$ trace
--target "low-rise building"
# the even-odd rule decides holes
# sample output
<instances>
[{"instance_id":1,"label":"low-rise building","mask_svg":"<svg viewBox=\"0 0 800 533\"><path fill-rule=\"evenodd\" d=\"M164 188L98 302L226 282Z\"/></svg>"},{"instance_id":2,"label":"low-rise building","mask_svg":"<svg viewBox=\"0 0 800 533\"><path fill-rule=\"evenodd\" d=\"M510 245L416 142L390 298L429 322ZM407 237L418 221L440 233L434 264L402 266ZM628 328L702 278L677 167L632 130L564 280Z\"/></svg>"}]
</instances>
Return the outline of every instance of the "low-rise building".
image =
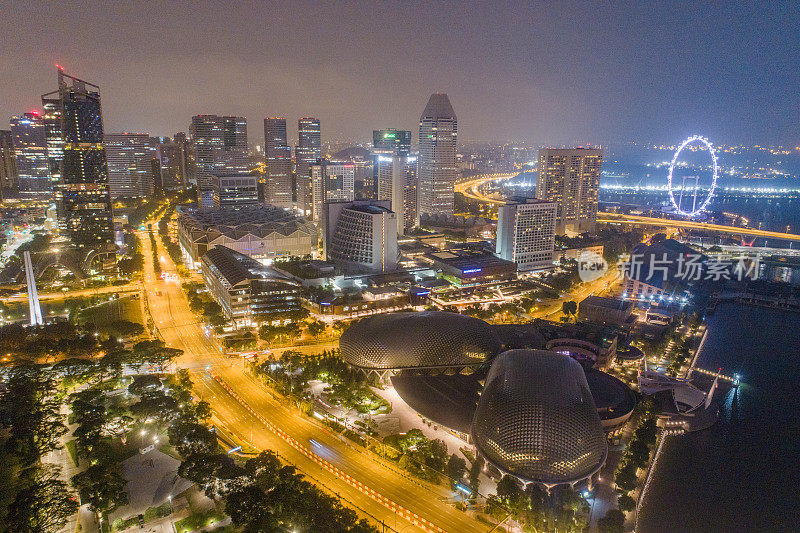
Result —
<instances>
[{"instance_id":1,"label":"low-rise building","mask_svg":"<svg viewBox=\"0 0 800 533\"><path fill-rule=\"evenodd\" d=\"M257 325L261 323L290 318L301 311L300 284L271 268L247 256L224 246L216 246L203 256L201 262L201 270L205 284L214 299L222 308L226 316L238 327Z\"/></svg>"},{"instance_id":2,"label":"low-rise building","mask_svg":"<svg viewBox=\"0 0 800 533\"><path fill-rule=\"evenodd\" d=\"M585 362L586 366L605 367L615 358L621 334L619 328L587 322L580 322L573 324L566 324L536 319L534 322L535 326L544 337L546 349L569 355L577 360Z\"/></svg>"},{"instance_id":3,"label":"low-rise building","mask_svg":"<svg viewBox=\"0 0 800 533\"><path fill-rule=\"evenodd\" d=\"M622 299L590 295L579 303L579 317L593 322L618 325L619 326L629 326L635 321L635 317L633 317L634 303Z\"/></svg>"},{"instance_id":4,"label":"low-rise building","mask_svg":"<svg viewBox=\"0 0 800 533\"><path fill-rule=\"evenodd\" d=\"M554 250L553 255L553 260L561 260L565 259L574 260L579 260L583 254L594 254L600 257L603 257L604 249L604 244L596 244L577 247L558 249Z\"/></svg>"},{"instance_id":5,"label":"low-rise building","mask_svg":"<svg viewBox=\"0 0 800 533\"><path fill-rule=\"evenodd\" d=\"M795 285L800 285L800 257L784 255L774 255L761 259L759 267L759 278L771 281L785 282Z\"/></svg>"},{"instance_id":6,"label":"low-rise building","mask_svg":"<svg viewBox=\"0 0 800 533\"><path fill-rule=\"evenodd\" d=\"M446 246L446 238L444 234L438 233L429 234L421 235L415 237L418 242L441 249L444 249Z\"/></svg>"},{"instance_id":7,"label":"low-rise building","mask_svg":"<svg viewBox=\"0 0 800 533\"><path fill-rule=\"evenodd\" d=\"M200 258L216 246L225 246L250 257L261 260L271 260L277 257L286 256L305 257L313 253L317 239L316 227L305 219L287 210L273 206L259 205L252 205L239 209L181 209L177 219L178 239L183 251L185 264L192 269L200 269Z\"/></svg>"},{"instance_id":8,"label":"low-rise building","mask_svg":"<svg viewBox=\"0 0 800 533\"><path fill-rule=\"evenodd\" d=\"M340 294L308 302L309 307L315 314L352 317L383 313L388 313L410 308L412 305L409 293L397 292L391 296L384 298L369 299L361 295L349 294Z\"/></svg>"},{"instance_id":9,"label":"low-rise building","mask_svg":"<svg viewBox=\"0 0 800 533\"><path fill-rule=\"evenodd\" d=\"M439 272L442 277L458 286L472 286L490 284L515 279L517 268L515 263L499 258L485 250L449 249L425 254L425 258L431 262L433 269Z\"/></svg>"}]
</instances>

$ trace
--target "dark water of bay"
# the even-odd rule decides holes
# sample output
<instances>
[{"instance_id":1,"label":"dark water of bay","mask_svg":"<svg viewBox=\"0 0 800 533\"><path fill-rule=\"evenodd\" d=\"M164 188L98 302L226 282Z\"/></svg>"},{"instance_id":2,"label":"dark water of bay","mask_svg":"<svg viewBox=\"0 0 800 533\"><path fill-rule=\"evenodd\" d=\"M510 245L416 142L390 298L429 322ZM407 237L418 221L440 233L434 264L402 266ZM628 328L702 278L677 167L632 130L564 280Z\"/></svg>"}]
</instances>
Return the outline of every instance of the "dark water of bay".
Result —
<instances>
[{"instance_id":1,"label":"dark water of bay","mask_svg":"<svg viewBox=\"0 0 800 533\"><path fill-rule=\"evenodd\" d=\"M725 374L740 373L744 382L737 390L731 390L721 398L721 418L712 429L667 439L663 448L648 491L641 506L637 531L645 533L676 532L757 532L800 531L800 313L732 304L722 304L708 321L708 334L698 360L698 367L715 370L720 366Z\"/></svg>"}]
</instances>

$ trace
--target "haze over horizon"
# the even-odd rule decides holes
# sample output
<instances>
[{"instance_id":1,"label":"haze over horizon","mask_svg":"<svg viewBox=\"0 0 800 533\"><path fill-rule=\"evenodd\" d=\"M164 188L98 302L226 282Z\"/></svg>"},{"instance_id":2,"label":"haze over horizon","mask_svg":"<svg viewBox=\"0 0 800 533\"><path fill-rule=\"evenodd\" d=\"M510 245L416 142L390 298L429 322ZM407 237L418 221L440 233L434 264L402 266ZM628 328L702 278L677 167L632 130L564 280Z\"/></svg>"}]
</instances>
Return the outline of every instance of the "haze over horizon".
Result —
<instances>
[{"instance_id":1,"label":"haze over horizon","mask_svg":"<svg viewBox=\"0 0 800 533\"><path fill-rule=\"evenodd\" d=\"M800 9L797 4L688 6L637 4L620 9L602 4L517 5L438 3L320 5L306 1L278 4L239 2L232 6L217 2L156 4L135 1L122 4L33 4L13 2L0 23L0 30L15 52L1 55L0 120L40 107L40 95L56 88L55 62L64 65L66 72L100 85L106 132L143 131L159 136L187 130L192 114L228 114L248 117L250 142L263 142L263 117L286 116L291 139L296 139L297 117L319 116L324 139L368 140L373 129L395 127L417 131L419 117L431 92L447 92L459 118L459 140L516 140L554 144L604 144L634 140L671 143L697 132L717 143L800 145L800 105L796 95L800 82Z\"/></svg>"}]
</instances>

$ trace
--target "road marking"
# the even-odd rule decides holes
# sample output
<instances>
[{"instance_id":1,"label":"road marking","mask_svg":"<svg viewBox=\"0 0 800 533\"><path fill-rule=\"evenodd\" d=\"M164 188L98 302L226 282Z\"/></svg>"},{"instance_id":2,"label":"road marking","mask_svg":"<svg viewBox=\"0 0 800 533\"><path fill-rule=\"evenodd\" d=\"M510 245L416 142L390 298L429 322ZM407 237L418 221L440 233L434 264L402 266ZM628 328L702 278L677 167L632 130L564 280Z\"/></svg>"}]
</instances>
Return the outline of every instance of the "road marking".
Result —
<instances>
[{"instance_id":1,"label":"road marking","mask_svg":"<svg viewBox=\"0 0 800 533\"><path fill-rule=\"evenodd\" d=\"M397 513L425 531L431 533L446 533L444 529L437 526L431 522L400 506L386 497L365 486L361 483L332 464L316 455L316 454L260 415L235 392L228 386L226 382L213 371L209 369L208 374L216 381L240 404L271 431L280 437L298 451L316 463L323 468L346 482L350 485L393 512Z\"/></svg>"}]
</instances>

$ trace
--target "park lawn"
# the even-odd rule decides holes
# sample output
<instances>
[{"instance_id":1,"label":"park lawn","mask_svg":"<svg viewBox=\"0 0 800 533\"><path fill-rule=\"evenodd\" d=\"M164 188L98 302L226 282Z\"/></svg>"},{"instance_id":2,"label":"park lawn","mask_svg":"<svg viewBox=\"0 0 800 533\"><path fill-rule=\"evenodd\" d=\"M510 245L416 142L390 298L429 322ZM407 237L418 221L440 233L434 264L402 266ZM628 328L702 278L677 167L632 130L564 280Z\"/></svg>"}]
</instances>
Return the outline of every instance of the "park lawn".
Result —
<instances>
[{"instance_id":1,"label":"park lawn","mask_svg":"<svg viewBox=\"0 0 800 533\"><path fill-rule=\"evenodd\" d=\"M118 299L103 303L83 309L79 312L77 322L82 324L85 323L93 323L99 326L122 320L144 324L139 300L130 296L126 296Z\"/></svg>"},{"instance_id":2,"label":"park lawn","mask_svg":"<svg viewBox=\"0 0 800 533\"><path fill-rule=\"evenodd\" d=\"M149 507L143 514L143 521L145 524L154 520L168 516L172 513L172 507L171 503L165 503L158 507ZM113 522L112 527L112 532L121 531L136 526L138 523L138 516L134 516L127 519L118 519Z\"/></svg>"},{"instance_id":3,"label":"park lawn","mask_svg":"<svg viewBox=\"0 0 800 533\"><path fill-rule=\"evenodd\" d=\"M196 512L185 518L179 521L175 522L174 526L177 533L186 533L200 529L219 521L223 520L226 516L221 512L213 509L206 512Z\"/></svg>"}]
</instances>

